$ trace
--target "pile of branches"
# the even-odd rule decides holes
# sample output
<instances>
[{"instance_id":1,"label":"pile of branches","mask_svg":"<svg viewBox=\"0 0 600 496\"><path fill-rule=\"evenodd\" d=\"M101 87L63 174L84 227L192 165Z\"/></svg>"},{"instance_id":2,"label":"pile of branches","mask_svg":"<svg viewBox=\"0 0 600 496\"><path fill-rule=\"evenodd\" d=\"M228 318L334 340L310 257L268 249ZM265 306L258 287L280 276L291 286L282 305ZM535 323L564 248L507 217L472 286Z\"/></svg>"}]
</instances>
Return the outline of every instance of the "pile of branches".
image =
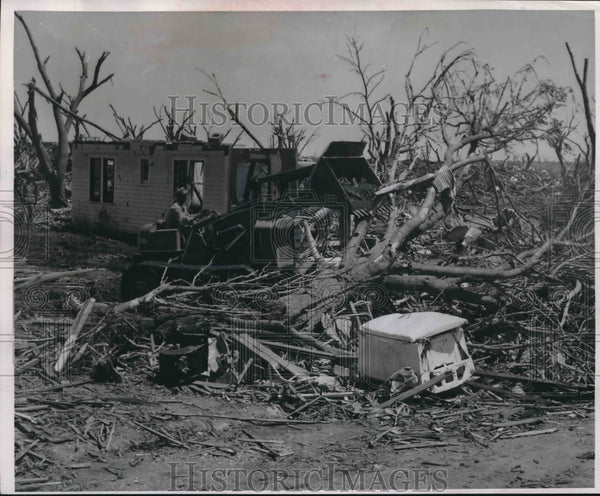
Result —
<instances>
[{"instance_id":1,"label":"pile of branches","mask_svg":"<svg viewBox=\"0 0 600 496\"><path fill-rule=\"evenodd\" d=\"M400 272L361 284L344 281L320 267L316 259L312 271L289 276L270 271L259 271L222 281L214 281L199 285L181 280L169 281L164 278L158 287L139 298L113 305L96 302L74 302L79 314L68 335L61 338L61 351L67 349L72 358L63 360L70 368L76 360L83 368L92 369L99 361L125 366L128 361L141 360L149 377L158 372L158 355L167 346L184 347L195 336L205 335L218 344L221 363L202 379L214 381L227 371L237 384L276 380L284 384L291 380L307 381L311 377L328 377L334 392L355 388L353 369L358 348L359 326L372 318L392 312L439 311L465 317L470 322L466 328L470 348L479 370L516 375L533 380L589 387L593 384L594 349L593 282L586 273L591 253L589 235L579 241L588 248L579 255L565 257L573 245L556 240L546 259L540 257L535 271L506 278L480 276L480 268L474 268L469 282L462 282L452 289L447 286L438 288L425 276L406 275L402 266ZM433 259L444 233L431 233L410 247L411 267L429 267L419 262L419 257ZM473 261L479 267L482 260L493 259L500 265L503 256L483 245L466 246L467 254L457 253L457 259ZM306 290L312 294L311 319L291 314L289 308ZM76 275L77 271L20 278L16 288L25 289L35 283ZM406 291L406 277L416 280L413 290ZM454 270L443 265L433 265L437 271ZM567 222L562 231L572 228L573 222ZM398 279L402 282L401 291L395 290ZM466 264L462 269L467 275L470 269ZM146 344L139 344L140 339L148 340ZM455 277L450 273L445 282ZM483 301L478 294L487 294Z\"/></svg>"}]
</instances>

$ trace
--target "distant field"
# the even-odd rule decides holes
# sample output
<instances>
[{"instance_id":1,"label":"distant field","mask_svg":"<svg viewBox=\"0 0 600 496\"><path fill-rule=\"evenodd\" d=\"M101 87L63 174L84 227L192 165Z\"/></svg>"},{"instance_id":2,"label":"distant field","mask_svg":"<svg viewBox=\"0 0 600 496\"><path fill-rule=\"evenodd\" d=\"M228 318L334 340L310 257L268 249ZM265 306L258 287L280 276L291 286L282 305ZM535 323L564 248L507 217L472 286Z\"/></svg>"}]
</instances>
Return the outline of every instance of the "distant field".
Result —
<instances>
[{"instance_id":1,"label":"distant field","mask_svg":"<svg viewBox=\"0 0 600 496\"><path fill-rule=\"evenodd\" d=\"M533 161L531 168L539 172L546 170L550 175L555 176L560 176L560 165L558 161ZM508 164L519 167L523 165L521 161L509 161ZM570 162L566 162L568 168L573 164ZM495 161L495 163L500 164L500 161Z\"/></svg>"}]
</instances>

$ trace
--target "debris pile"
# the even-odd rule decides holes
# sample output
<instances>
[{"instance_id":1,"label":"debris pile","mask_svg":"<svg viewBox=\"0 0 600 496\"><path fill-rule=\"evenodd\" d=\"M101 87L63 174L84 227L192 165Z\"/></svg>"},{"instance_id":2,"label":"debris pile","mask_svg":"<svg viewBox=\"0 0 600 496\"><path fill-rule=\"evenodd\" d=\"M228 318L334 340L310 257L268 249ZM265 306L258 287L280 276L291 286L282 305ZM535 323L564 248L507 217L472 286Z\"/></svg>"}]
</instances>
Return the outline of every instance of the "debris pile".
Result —
<instances>
[{"instance_id":1,"label":"debris pile","mask_svg":"<svg viewBox=\"0 0 600 496\"><path fill-rule=\"evenodd\" d=\"M587 206L570 207L551 232L567 233L546 242L551 248L536 255L544 239L542 224L508 203L497 204L495 215L466 206L443 225L414 237L391 272L368 281L344 279L344 268L321 263L311 249L302 271L256 270L222 279L200 271L192 281L160 277L158 286L139 297L118 304L76 285L65 294L51 289L60 279L63 289L98 269L41 272L18 266L15 279L16 302L15 329L17 472L22 489L51 487L45 471L59 462L46 456L48 445L72 441L83 444L87 459L60 465L76 471L118 447L117 430L128 429L126 437L139 440L140 446L169 446L191 450L196 446L222 457L253 449L275 460L294 451L266 435L246 430L242 423L265 426L360 421L376 428L363 442L365 447L386 446L394 450L435 448L467 443L483 447L504 439L552 434L568 419L590 419L593 414L594 362L594 282L589 273L594 253ZM241 427L224 440L219 433L194 431L181 422L193 416L233 420ZM195 404L261 405L274 411L269 418L200 408ZM175 409L170 400L150 401L156 391L173 396L172 403L186 401L195 413ZM391 228L374 215L373 237ZM525 262L516 253L532 256L534 270L518 272ZM362 194L360 184L341 182L347 194ZM355 251L364 258L375 244L366 239ZM473 277L453 282L457 268ZM399 217L418 215L407 206ZM432 318L425 327L417 320L425 315ZM494 277L509 265L508 277ZM398 326L400 319L410 319L410 325ZM133 456L130 467L140 462Z\"/></svg>"},{"instance_id":2,"label":"debris pile","mask_svg":"<svg viewBox=\"0 0 600 496\"><path fill-rule=\"evenodd\" d=\"M372 301L360 300L341 305L333 298L312 329L298 329L286 319L283 307L285 298L307 283L308 275L296 275L274 285L269 274L252 274L231 279L225 289L221 281L197 287L184 283L164 283L143 297L115 305L96 302L92 297L84 302L70 301L77 310L76 319L29 319L20 315L17 324L29 331L29 337L20 342L16 349L17 372L35 369L47 380L61 380L66 373L86 371L100 381L119 381L119 371L133 367L169 387L195 390L204 394L212 391L210 384L229 385L237 391L244 387L261 388L290 411L298 409L305 414L326 404L353 401L352 414L358 413L357 402L363 407L406 400L436 385L424 379L441 381L448 364L472 356L476 378L460 381L461 390L482 390L497 399L514 396L514 387L525 386L522 398L557 400L579 398L590 393L593 383L593 331L585 332L592 318L585 316L581 290L563 295L561 311L553 313L564 325L562 332L556 331L555 321L546 322L546 327L528 318L548 315L532 301L528 309L519 311L518 305L506 306L494 315L470 319L464 327L467 341L455 347L439 348L433 336L418 336L426 345L455 358L440 361L446 368L428 371L428 377L416 362L400 364L418 377L411 389L405 386L411 382L397 374L402 371L389 369L389 356L380 371L371 373L360 359L370 348L371 361L386 354L376 339L361 332L369 321L375 322ZM86 271L70 271L16 278L16 288L24 289L37 282L72 276ZM399 400L391 394L401 382L404 389ZM574 333L566 322L577 325L582 332ZM399 355L411 355L407 345ZM400 304L410 308L410 301L403 299ZM515 321L514 314L523 314L525 318ZM433 318L444 319L444 314L432 314ZM54 349L44 345L45 340L54 344Z\"/></svg>"},{"instance_id":3,"label":"debris pile","mask_svg":"<svg viewBox=\"0 0 600 496\"><path fill-rule=\"evenodd\" d=\"M422 450L469 445L487 447L501 440L552 434L571 419L593 419L593 384L561 381L571 377L569 368L549 380L508 373L502 370L524 371L505 359L534 343L527 341L501 345L496 342L506 339L509 328L500 333L498 323L484 331L482 321L465 327L477 369L469 380L448 392L436 394L429 390L434 383L452 375L449 371L414 387L414 370L394 385L392 380L372 385L356 376L360 337L356 331L361 319L370 319L367 303L351 304L350 313L334 314L321 322L322 332L302 332L276 318L268 320L251 309L255 301L249 293L234 306L228 306L210 291L205 295L197 288L165 285L145 299L115 306L96 303L92 297L80 306L56 355L49 361L44 359L45 345L56 336L33 333L28 339L17 340L16 358L17 374L29 381L17 389L15 406L17 483L20 490L47 489L57 485L77 489L77 471L98 463L116 479L145 459L141 451L169 447L221 457L235 457L252 451L276 461L296 453L300 447L258 430L262 426L290 425L295 427L322 422L341 422L361 419L371 426L359 440L363 449ZM260 403L272 405L273 415L263 416L226 412L211 400L242 405ZM75 460L54 459L46 454L51 446L74 442L80 447ZM190 427L191 419L233 421L234 427L224 433ZM169 399L153 400L158 383L177 393ZM61 467L62 483L47 475L57 467ZM124 457L119 465L111 461L112 452ZM27 327L41 329L33 319L26 319ZM83 380L60 381L68 373ZM50 385L40 385L40 374ZM244 278L231 284L244 286Z\"/></svg>"}]
</instances>

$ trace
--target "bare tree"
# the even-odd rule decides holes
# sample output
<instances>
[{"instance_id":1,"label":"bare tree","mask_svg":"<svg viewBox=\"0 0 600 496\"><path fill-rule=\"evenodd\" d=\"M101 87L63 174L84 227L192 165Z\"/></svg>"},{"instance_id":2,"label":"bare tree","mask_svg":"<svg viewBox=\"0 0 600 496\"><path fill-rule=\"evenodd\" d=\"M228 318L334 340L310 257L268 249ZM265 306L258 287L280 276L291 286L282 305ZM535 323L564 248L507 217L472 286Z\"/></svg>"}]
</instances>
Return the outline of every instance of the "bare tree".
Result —
<instances>
[{"instance_id":1,"label":"bare tree","mask_svg":"<svg viewBox=\"0 0 600 496\"><path fill-rule=\"evenodd\" d=\"M591 148L591 163L593 168L595 161L595 151L596 147L595 140L595 131L593 117L587 87L588 61L587 57L584 60L584 65L581 74L577 69L573 54L568 43L565 43L570 59L574 75L581 93L584 109L587 131L589 139L589 144Z\"/></svg>"},{"instance_id":2,"label":"bare tree","mask_svg":"<svg viewBox=\"0 0 600 496\"><path fill-rule=\"evenodd\" d=\"M154 114L163 131L166 141L173 142L177 141L196 140L197 127L193 123L193 118L196 112L186 110L180 120L178 118L174 109L170 110L164 105L158 108L153 107Z\"/></svg>"},{"instance_id":3,"label":"bare tree","mask_svg":"<svg viewBox=\"0 0 600 496\"><path fill-rule=\"evenodd\" d=\"M289 118L288 112L283 112L274 117L271 127L270 145L274 148L292 148L297 150L298 154L302 154L303 150L315 139L317 135L316 131L309 134L305 128L299 126L294 120ZM232 122L241 128L241 132L234 141L237 142L242 134L245 134L261 149L265 148L262 142L249 128L243 121L239 114L239 106L238 102L232 103L227 99L215 74L199 69L198 69L210 83L210 89L202 89L206 94L216 97L223 107ZM204 130L208 132L206 126Z\"/></svg>"},{"instance_id":4,"label":"bare tree","mask_svg":"<svg viewBox=\"0 0 600 496\"><path fill-rule=\"evenodd\" d=\"M321 282L326 286L341 280L343 287L351 288L359 282L381 279L394 288L444 291L481 304L490 303L488 296L467 291L460 285L466 281L486 281L517 277L532 270L555 243L565 238L569 232L566 228L545 240L535 235L535 228L526 222L519 239L538 240L516 255L510 248L505 261L489 268L484 257L471 263L481 263L470 267L438 265L435 260L416 262L405 252L409 242L440 226L450 217L460 218L455 205L464 183L481 170L488 171L488 193L500 224L504 209L517 207L497 175L491 156L497 152L509 153L516 144L533 143L546 137L548 123L557 107L565 101L568 91L536 76L535 60L507 79L497 80L491 68L478 60L473 51L463 49L461 43L443 52L423 86L416 90L411 74L422 53L434 45L425 45L421 38L404 80L408 108L420 106L435 117L419 121L401 121L393 115L394 100L389 94L376 97L384 72L371 70L362 58L363 44L354 38L348 38L349 55L342 58L357 76L360 90L344 97L358 97L367 112L356 117L368 143L368 153L384 185L376 192L371 217L358 222L346 248L343 266ZM304 298L297 294L291 303L292 319L308 315L306 308L316 309L314 299L308 292ZM388 199L392 205L385 230L376 232L372 229L377 206ZM378 239L370 250L362 243L367 233ZM385 102L389 105L383 114L376 108ZM573 222L577 207L568 224ZM378 122L376 115L384 115Z\"/></svg>"},{"instance_id":5,"label":"bare tree","mask_svg":"<svg viewBox=\"0 0 600 496\"><path fill-rule=\"evenodd\" d=\"M14 127L14 138L13 142L14 148L14 163L15 173L23 171L32 172L36 170L39 162L37 158L37 154L29 137L23 128L19 124L15 118ZM23 104L15 93L14 110L24 119L27 112L27 103Z\"/></svg>"},{"instance_id":6,"label":"bare tree","mask_svg":"<svg viewBox=\"0 0 600 496\"><path fill-rule=\"evenodd\" d=\"M49 185L50 195L50 206L55 207L66 206L66 199L64 183L66 169L69 157L69 134L77 121L90 123L85 118L78 115L79 106L88 95L113 78L113 73L103 78L100 74L103 65L110 52L103 52L95 63L92 78L89 82L89 59L85 51L75 48L81 67L77 92L73 95L68 94L59 83L59 92L48 75L47 64L50 57L42 58L30 30L23 17L19 14L15 13L16 18L20 21L26 33L36 61L38 71L44 84L45 92L39 88L34 77L27 85L27 116L16 107L14 116L19 127L30 139L36 151L42 173ZM38 127L35 94L37 93L44 97L51 105L58 138L58 147L56 156L52 157L44 146L43 139ZM109 136L114 137L113 133L105 132Z\"/></svg>"},{"instance_id":7,"label":"bare tree","mask_svg":"<svg viewBox=\"0 0 600 496\"><path fill-rule=\"evenodd\" d=\"M211 89L203 89L203 92L219 99L230 118L232 122L238 125L242 130L246 134L254 141L259 148L263 149L265 148L261 141L258 139L241 119L239 115L239 105L236 103L232 104L228 101L223 92L216 76L214 73L209 73L201 69L198 69L206 78L211 85Z\"/></svg>"},{"instance_id":8,"label":"bare tree","mask_svg":"<svg viewBox=\"0 0 600 496\"><path fill-rule=\"evenodd\" d=\"M276 116L271 125L271 147L282 149L296 149L298 154L301 155L309 144L312 143L317 136L317 132L308 133L306 129L298 125L293 118L290 121L287 113L283 113Z\"/></svg>"},{"instance_id":9,"label":"bare tree","mask_svg":"<svg viewBox=\"0 0 600 496\"><path fill-rule=\"evenodd\" d=\"M434 93L452 68L471 56L471 50L457 50L462 44L455 45L443 53L430 76L422 87L415 88L411 77L417 60L422 54L433 46L424 42L425 31L419 39L416 51L405 76L405 100L400 103L389 93L377 94L385 78L386 69L373 69L371 64L364 61L363 53L364 44L358 37L347 37L347 54L338 56L359 79L359 89L336 99L335 103L354 120L358 121L367 141L367 152L376 174L384 181L393 181L396 177L400 156L408 154L411 163L420 138L427 135L432 126L430 121L436 100L428 92ZM355 111L347 103L351 98L358 99L358 106Z\"/></svg>"},{"instance_id":10,"label":"bare tree","mask_svg":"<svg viewBox=\"0 0 600 496\"><path fill-rule=\"evenodd\" d=\"M559 163L563 180L567 179L568 170L565 162L566 160L566 155L571 152L573 147L571 143L570 137L575 129L575 117L573 113L568 119L564 121L554 118L552 119L547 132L546 140L555 153Z\"/></svg>"},{"instance_id":11,"label":"bare tree","mask_svg":"<svg viewBox=\"0 0 600 496\"><path fill-rule=\"evenodd\" d=\"M402 126L390 115L386 127L391 121L393 130L390 147L387 140L382 141L369 120L364 124L369 141L375 143L375 150L384 150L379 156L379 174L387 185L376 194L381 197L419 187L426 191L420 215L403 224L399 222L401 211L394 207L388 223L386 237L372 250L370 268L377 271L390 267L399 254L399 250L406 241L432 227L450 213L450 207L464 178L474 163L489 164L487 157L496 151L509 149L513 144L537 140L544 132L544 121L556 106L565 99L565 91L547 82L537 80L533 66L528 64L512 78L497 82L489 66L480 63L470 50L461 50L459 44L443 53L422 89L414 90L411 74L416 61L428 47L420 39L413 59L407 72L405 86L408 95L409 107L420 105L429 112L435 112L435 119L426 123L405 121ZM428 155L433 155L439 160L431 162L431 172L419 178L407 182L403 173L400 181L395 182L397 165L403 156L413 159L405 172L409 172L414 165L414 157L419 149ZM350 46L356 55L354 59L344 58L359 76L362 87L368 90L360 96L365 101L371 98L372 92L367 83L374 75L365 75L365 66L358 62L362 45L351 38ZM354 265L355 252L351 250L347 257L347 265ZM355 243L359 244L367 229L364 225Z\"/></svg>"},{"instance_id":12,"label":"bare tree","mask_svg":"<svg viewBox=\"0 0 600 496\"><path fill-rule=\"evenodd\" d=\"M197 135L198 131L198 127L194 119L196 114L195 110L191 111L187 109L184 111L173 109L169 109L165 104L158 108L154 107L154 114L163 131L166 140L172 142L198 139ZM201 121L200 124L204 133L206 141L214 134L213 127L208 122ZM221 140L225 140L233 129L230 127L222 133ZM242 130L233 141L232 146L234 146L239 140L244 131Z\"/></svg>"},{"instance_id":13,"label":"bare tree","mask_svg":"<svg viewBox=\"0 0 600 496\"><path fill-rule=\"evenodd\" d=\"M111 103L109 106L113 113L113 117L122 135L120 139L130 139L134 141L138 141L142 140L146 132L157 124L161 122L160 118L147 125L142 125L134 124L130 116L126 118L118 114L114 106Z\"/></svg>"}]
</instances>

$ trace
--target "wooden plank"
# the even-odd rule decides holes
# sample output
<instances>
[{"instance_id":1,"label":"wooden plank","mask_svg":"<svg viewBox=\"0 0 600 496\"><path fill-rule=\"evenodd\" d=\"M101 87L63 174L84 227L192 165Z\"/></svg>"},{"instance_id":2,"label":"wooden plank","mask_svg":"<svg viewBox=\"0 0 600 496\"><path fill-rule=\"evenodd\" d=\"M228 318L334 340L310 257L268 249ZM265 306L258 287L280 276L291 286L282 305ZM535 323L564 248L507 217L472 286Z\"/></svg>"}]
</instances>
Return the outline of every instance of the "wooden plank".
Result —
<instances>
[{"instance_id":1,"label":"wooden plank","mask_svg":"<svg viewBox=\"0 0 600 496\"><path fill-rule=\"evenodd\" d=\"M447 378L453 376L451 371L446 372L433 378L428 381L409 390L401 393L391 398L385 402L377 406L380 408L386 408L394 404L394 403L408 399L420 393L441 382Z\"/></svg>"},{"instance_id":2,"label":"wooden plank","mask_svg":"<svg viewBox=\"0 0 600 496\"><path fill-rule=\"evenodd\" d=\"M279 444L283 444L284 442L285 441L279 440L259 439L255 438L249 439L242 438L238 438L237 441L241 442L258 443L266 443Z\"/></svg>"},{"instance_id":3,"label":"wooden plank","mask_svg":"<svg viewBox=\"0 0 600 496\"><path fill-rule=\"evenodd\" d=\"M41 441L38 438L31 443L31 444L26 447L15 457L14 462L15 464L26 454Z\"/></svg>"},{"instance_id":4,"label":"wooden plank","mask_svg":"<svg viewBox=\"0 0 600 496\"><path fill-rule=\"evenodd\" d=\"M228 384L224 383L210 382L197 380L192 382L192 384L203 387L207 387L213 389L227 389L232 387L234 385L231 383Z\"/></svg>"},{"instance_id":5,"label":"wooden plank","mask_svg":"<svg viewBox=\"0 0 600 496\"><path fill-rule=\"evenodd\" d=\"M530 424L542 422L547 419L543 417L535 417L537 418L532 418L520 420L510 421L494 424L491 426L494 428L502 428Z\"/></svg>"},{"instance_id":6,"label":"wooden plank","mask_svg":"<svg viewBox=\"0 0 600 496\"><path fill-rule=\"evenodd\" d=\"M34 276L17 279L14 280L14 289L24 289L34 284L45 283L57 280L64 277L68 277L77 276L86 273L97 271L103 269L88 268L84 269L77 269L73 270L38 274Z\"/></svg>"},{"instance_id":7,"label":"wooden plank","mask_svg":"<svg viewBox=\"0 0 600 496\"><path fill-rule=\"evenodd\" d=\"M58 375L67 363L68 358L77 340L79 335L85 324L94 306L95 302L95 298L89 298L78 314L70 330L69 337L68 337L55 365L54 370Z\"/></svg>"},{"instance_id":8,"label":"wooden plank","mask_svg":"<svg viewBox=\"0 0 600 496\"><path fill-rule=\"evenodd\" d=\"M268 362L274 369L281 368L286 370L296 377L304 377L308 376L308 372L300 367L284 359L258 340L246 333L232 333L230 336L242 345Z\"/></svg>"},{"instance_id":9,"label":"wooden plank","mask_svg":"<svg viewBox=\"0 0 600 496\"><path fill-rule=\"evenodd\" d=\"M256 422L269 425L284 424L321 424L325 422L319 420L300 420L284 418L261 418L243 417L228 415L224 415L208 413L179 413L169 412L170 415L181 417L193 417L216 418L255 423Z\"/></svg>"},{"instance_id":10,"label":"wooden plank","mask_svg":"<svg viewBox=\"0 0 600 496\"><path fill-rule=\"evenodd\" d=\"M300 397L306 399L310 399L318 397L333 399L341 399L350 398L358 395L358 393L354 391L337 391L335 392L309 393L300 393Z\"/></svg>"},{"instance_id":11,"label":"wooden plank","mask_svg":"<svg viewBox=\"0 0 600 496\"><path fill-rule=\"evenodd\" d=\"M41 483L46 482L50 480L50 477L38 477L34 478L24 478L16 479L15 482L17 484L30 484Z\"/></svg>"},{"instance_id":12,"label":"wooden plank","mask_svg":"<svg viewBox=\"0 0 600 496\"><path fill-rule=\"evenodd\" d=\"M250 439L256 442L260 446L267 451L270 457L274 460L275 460L279 457L279 453L270 448L267 443L265 443L258 439L252 434L248 431L244 429L241 429L243 433L247 435Z\"/></svg>"},{"instance_id":13,"label":"wooden plank","mask_svg":"<svg viewBox=\"0 0 600 496\"><path fill-rule=\"evenodd\" d=\"M549 428L551 429L537 430L523 432L506 436L502 436L502 439L510 439L522 437L527 437L546 434L557 432L560 429L556 428Z\"/></svg>"},{"instance_id":14,"label":"wooden plank","mask_svg":"<svg viewBox=\"0 0 600 496\"><path fill-rule=\"evenodd\" d=\"M265 340L261 340L261 342L275 349L287 350L297 352L306 355L310 355L324 358L337 359L339 358L356 359L356 354L349 354L341 350L337 353L328 352L312 348L311 349L285 343L276 342Z\"/></svg>"},{"instance_id":15,"label":"wooden plank","mask_svg":"<svg viewBox=\"0 0 600 496\"><path fill-rule=\"evenodd\" d=\"M288 329L293 336L297 338L305 341L317 347L326 352L333 353L337 353L341 351L317 339L313 336L306 333L300 332L290 325Z\"/></svg>"},{"instance_id":16,"label":"wooden plank","mask_svg":"<svg viewBox=\"0 0 600 496\"><path fill-rule=\"evenodd\" d=\"M246 363L244 367L237 378L236 384L239 385L243 380L250 367L254 361L254 357L250 357Z\"/></svg>"},{"instance_id":17,"label":"wooden plank","mask_svg":"<svg viewBox=\"0 0 600 496\"><path fill-rule=\"evenodd\" d=\"M450 445L454 445L457 443L437 442L431 442L429 443L416 443L404 445L394 445L393 448L395 450L414 449L421 448L442 447Z\"/></svg>"}]
</instances>

